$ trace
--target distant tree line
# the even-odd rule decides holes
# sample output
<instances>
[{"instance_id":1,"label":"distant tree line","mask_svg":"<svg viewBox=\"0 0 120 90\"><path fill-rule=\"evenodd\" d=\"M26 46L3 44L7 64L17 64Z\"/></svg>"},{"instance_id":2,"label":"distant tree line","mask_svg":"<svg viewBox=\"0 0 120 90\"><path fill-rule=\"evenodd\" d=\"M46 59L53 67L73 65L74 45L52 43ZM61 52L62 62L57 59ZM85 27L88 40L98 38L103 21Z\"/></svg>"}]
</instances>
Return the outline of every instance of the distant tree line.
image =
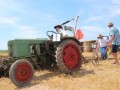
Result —
<instances>
[{"instance_id":1,"label":"distant tree line","mask_svg":"<svg viewBox=\"0 0 120 90\"><path fill-rule=\"evenodd\" d=\"M9 51L7 50L0 50L0 53L7 53Z\"/></svg>"}]
</instances>

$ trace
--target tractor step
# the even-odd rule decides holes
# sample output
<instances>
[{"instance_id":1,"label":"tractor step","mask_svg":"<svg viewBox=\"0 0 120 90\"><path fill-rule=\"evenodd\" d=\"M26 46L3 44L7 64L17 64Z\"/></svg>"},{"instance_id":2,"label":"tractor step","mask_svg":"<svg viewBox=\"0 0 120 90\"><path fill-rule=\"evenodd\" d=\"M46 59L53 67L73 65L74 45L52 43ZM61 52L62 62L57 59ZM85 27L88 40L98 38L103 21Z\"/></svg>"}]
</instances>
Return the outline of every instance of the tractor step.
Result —
<instances>
[{"instance_id":1,"label":"tractor step","mask_svg":"<svg viewBox=\"0 0 120 90\"><path fill-rule=\"evenodd\" d=\"M41 70L37 63L36 63L34 58L32 58L32 60L38 69L39 70Z\"/></svg>"}]
</instances>

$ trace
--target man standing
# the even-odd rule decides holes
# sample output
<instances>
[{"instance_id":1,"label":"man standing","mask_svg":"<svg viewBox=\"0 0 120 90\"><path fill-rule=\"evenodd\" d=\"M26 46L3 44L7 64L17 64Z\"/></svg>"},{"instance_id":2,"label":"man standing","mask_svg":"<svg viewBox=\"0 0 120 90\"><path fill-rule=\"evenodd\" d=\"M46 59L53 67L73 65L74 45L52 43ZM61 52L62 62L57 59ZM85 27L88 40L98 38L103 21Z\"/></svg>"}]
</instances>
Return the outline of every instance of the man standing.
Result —
<instances>
[{"instance_id":1,"label":"man standing","mask_svg":"<svg viewBox=\"0 0 120 90\"><path fill-rule=\"evenodd\" d=\"M98 40L96 41L101 55L102 60L103 59L107 59L108 58L107 53L107 40L103 38L102 34L99 34L98 38L97 36Z\"/></svg>"},{"instance_id":2,"label":"man standing","mask_svg":"<svg viewBox=\"0 0 120 90\"><path fill-rule=\"evenodd\" d=\"M110 29L109 35L110 37L110 41L109 46L111 46L111 52L113 56L115 61L114 64L119 64L119 62L117 56L118 47L120 38L120 34L118 29L114 27L113 23L111 21L108 25L108 26Z\"/></svg>"}]
</instances>

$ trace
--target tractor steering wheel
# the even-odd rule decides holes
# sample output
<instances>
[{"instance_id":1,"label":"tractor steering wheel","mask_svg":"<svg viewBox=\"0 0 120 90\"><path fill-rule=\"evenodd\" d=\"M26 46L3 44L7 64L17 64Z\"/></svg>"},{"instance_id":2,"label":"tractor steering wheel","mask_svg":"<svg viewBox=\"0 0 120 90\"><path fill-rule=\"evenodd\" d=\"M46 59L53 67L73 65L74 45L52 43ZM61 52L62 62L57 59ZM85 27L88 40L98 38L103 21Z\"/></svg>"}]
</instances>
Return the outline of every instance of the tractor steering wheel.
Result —
<instances>
[{"instance_id":1,"label":"tractor steering wheel","mask_svg":"<svg viewBox=\"0 0 120 90\"><path fill-rule=\"evenodd\" d=\"M56 34L58 34L56 32L52 31L47 31L46 33L49 38L52 39L53 37L53 33Z\"/></svg>"}]
</instances>

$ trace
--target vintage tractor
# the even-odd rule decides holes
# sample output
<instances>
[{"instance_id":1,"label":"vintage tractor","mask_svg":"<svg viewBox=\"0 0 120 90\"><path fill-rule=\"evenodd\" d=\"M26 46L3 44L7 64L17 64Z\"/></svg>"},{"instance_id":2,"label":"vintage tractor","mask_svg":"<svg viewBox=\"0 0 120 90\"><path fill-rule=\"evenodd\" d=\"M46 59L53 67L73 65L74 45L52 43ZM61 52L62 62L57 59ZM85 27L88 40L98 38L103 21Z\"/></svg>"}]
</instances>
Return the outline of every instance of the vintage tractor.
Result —
<instances>
[{"instance_id":1,"label":"vintage tractor","mask_svg":"<svg viewBox=\"0 0 120 90\"><path fill-rule=\"evenodd\" d=\"M80 70L82 62L82 59L80 47L80 42L76 39L73 37L61 37L61 34L57 33L53 31L47 31L47 32L48 37L53 37L49 39L44 38L38 39L18 39L12 40L8 42L8 46L9 58L0 61L0 73L3 73L5 76L8 72L9 77L14 84L18 86L24 86L30 83L33 77L35 68L38 69L56 68L61 72L66 73L70 73L77 72Z\"/></svg>"}]
</instances>

